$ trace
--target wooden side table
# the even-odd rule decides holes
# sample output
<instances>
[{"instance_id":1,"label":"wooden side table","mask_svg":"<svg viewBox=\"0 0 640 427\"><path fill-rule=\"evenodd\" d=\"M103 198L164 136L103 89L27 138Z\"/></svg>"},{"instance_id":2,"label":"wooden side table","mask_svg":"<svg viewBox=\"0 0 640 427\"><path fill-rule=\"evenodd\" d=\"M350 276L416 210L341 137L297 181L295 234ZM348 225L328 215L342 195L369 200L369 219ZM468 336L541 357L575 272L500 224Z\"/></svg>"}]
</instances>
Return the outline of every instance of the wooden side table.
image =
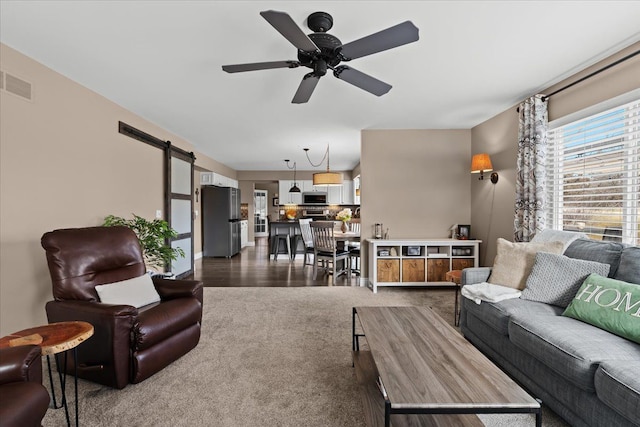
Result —
<instances>
[{"instance_id":1,"label":"wooden side table","mask_svg":"<svg viewBox=\"0 0 640 427\"><path fill-rule=\"evenodd\" d=\"M451 282L456 284L455 291L454 319L455 326L459 326L459 315L460 317L459 308L459 296L458 296L460 288L462 270L452 270L447 272L445 276L447 281Z\"/></svg>"},{"instance_id":2,"label":"wooden side table","mask_svg":"<svg viewBox=\"0 0 640 427\"><path fill-rule=\"evenodd\" d=\"M59 322L27 329L13 333L0 339L0 348L31 344L40 345L42 354L47 356L48 370L54 409L65 408L67 426L71 426L66 396L67 355L69 350L73 350L75 389L75 425L78 426L78 412L77 361L77 346L93 335L94 329L92 325L86 322L78 321L71 321L67 322ZM60 407L57 405L50 361L51 354L55 356L58 369L62 398ZM64 359L63 370L61 370L58 358L59 353L64 353Z\"/></svg>"}]
</instances>

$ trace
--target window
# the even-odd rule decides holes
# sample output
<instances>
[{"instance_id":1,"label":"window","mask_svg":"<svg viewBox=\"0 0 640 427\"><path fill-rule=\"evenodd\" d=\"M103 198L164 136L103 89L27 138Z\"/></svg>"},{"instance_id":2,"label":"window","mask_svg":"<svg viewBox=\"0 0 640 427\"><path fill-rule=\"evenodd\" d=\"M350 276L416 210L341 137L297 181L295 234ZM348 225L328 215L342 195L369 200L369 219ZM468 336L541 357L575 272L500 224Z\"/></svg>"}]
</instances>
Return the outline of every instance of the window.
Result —
<instances>
[{"instance_id":1,"label":"window","mask_svg":"<svg viewBox=\"0 0 640 427\"><path fill-rule=\"evenodd\" d=\"M616 241L636 245L640 244L640 94L635 91L621 103L619 98L616 105L612 107L612 102L579 114L580 118L570 117L550 123L546 171L547 223L550 228L561 230L581 231L596 239Z\"/></svg>"}]
</instances>

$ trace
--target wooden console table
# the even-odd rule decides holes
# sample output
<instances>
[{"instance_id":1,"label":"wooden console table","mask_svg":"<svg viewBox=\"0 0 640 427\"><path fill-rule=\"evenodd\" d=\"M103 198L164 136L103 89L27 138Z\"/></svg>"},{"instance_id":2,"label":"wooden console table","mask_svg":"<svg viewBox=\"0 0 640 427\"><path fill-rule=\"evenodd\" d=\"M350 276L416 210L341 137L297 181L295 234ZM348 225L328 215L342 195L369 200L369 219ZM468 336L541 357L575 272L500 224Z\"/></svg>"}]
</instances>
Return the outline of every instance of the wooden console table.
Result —
<instances>
[{"instance_id":1,"label":"wooden console table","mask_svg":"<svg viewBox=\"0 0 640 427\"><path fill-rule=\"evenodd\" d=\"M368 285L376 294L378 286L456 286L446 279L446 273L450 271L479 266L479 245L482 240L430 239L407 239L399 240L369 239L368 244L369 277Z\"/></svg>"},{"instance_id":2,"label":"wooden console table","mask_svg":"<svg viewBox=\"0 0 640 427\"><path fill-rule=\"evenodd\" d=\"M483 426L482 422L473 414L488 413L536 413L536 427L541 427L541 404L528 394L440 317L427 307L354 307L352 315L352 345L354 365L357 379L362 389L365 417L368 426L390 426L393 415L393 426ZM370 351L361 351L359 340L365 336ZM363 333L357 332L357 317Z\"/></svg>"}]
</instances>

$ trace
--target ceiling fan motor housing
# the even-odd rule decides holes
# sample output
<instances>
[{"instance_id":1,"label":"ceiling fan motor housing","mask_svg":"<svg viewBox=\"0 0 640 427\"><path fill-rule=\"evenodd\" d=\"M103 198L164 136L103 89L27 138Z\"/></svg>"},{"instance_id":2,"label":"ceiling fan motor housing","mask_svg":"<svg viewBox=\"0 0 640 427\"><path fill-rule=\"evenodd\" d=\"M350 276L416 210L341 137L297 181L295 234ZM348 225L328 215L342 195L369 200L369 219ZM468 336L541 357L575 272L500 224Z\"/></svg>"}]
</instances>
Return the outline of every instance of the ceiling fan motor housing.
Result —
<instances>
[{"instance_id":1,"label":"ceiling fan motor housing","mask_svg":"<svg viewBox=\"0 0 640 427\"><path fill-rule=\"evenodd\" d=\"M303 51L299 50L298 53L298 59L301 65L314 69L315 68L314 63L319 60L323 60L327 65L327 66L334 67L341 62L341 58L339 55L339 49L342 45L341 41L335 36L325 33L313 33L308 35L309 37L316 45L320 49L320 53Z\"/></svg>"},{"instance_id":2,"label":"ceiling fan motor housing","mask_svg":"<svg viewBox=\"0 0 640 427\"><path fill-rule=\"evenodd\" d=\"M338 38L325 32L332 28L333 22L331 15L325 12L316 12L309 15L307 22L308 26L314 33L307 35L315 44L320 49L320 53L298 50L298 59L301 65L305 66L314 70L313 74L318 77L325 75L328 67L335 67L341 62L341 58L339 54L342 43Z\"/></svg>"}]
</instances>

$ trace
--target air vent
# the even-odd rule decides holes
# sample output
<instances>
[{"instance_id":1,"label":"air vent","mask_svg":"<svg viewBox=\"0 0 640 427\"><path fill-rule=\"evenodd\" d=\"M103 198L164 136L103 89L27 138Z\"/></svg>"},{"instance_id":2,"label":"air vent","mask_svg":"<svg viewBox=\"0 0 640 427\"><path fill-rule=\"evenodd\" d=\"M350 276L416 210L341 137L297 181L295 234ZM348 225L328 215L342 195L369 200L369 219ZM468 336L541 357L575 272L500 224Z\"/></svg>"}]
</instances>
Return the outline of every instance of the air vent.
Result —
<instances>
[{"instance_id":1,"label":"air vent","mask_svg":"<svg viewBox=\"0 0 640 427\"><path fill-rule=\"evenodd\" d=\"M4 84L2 88L8 92L30 101L32 100L32 85L28 82L5 72L4 75Z\"/></svg>"}]
</instances>

